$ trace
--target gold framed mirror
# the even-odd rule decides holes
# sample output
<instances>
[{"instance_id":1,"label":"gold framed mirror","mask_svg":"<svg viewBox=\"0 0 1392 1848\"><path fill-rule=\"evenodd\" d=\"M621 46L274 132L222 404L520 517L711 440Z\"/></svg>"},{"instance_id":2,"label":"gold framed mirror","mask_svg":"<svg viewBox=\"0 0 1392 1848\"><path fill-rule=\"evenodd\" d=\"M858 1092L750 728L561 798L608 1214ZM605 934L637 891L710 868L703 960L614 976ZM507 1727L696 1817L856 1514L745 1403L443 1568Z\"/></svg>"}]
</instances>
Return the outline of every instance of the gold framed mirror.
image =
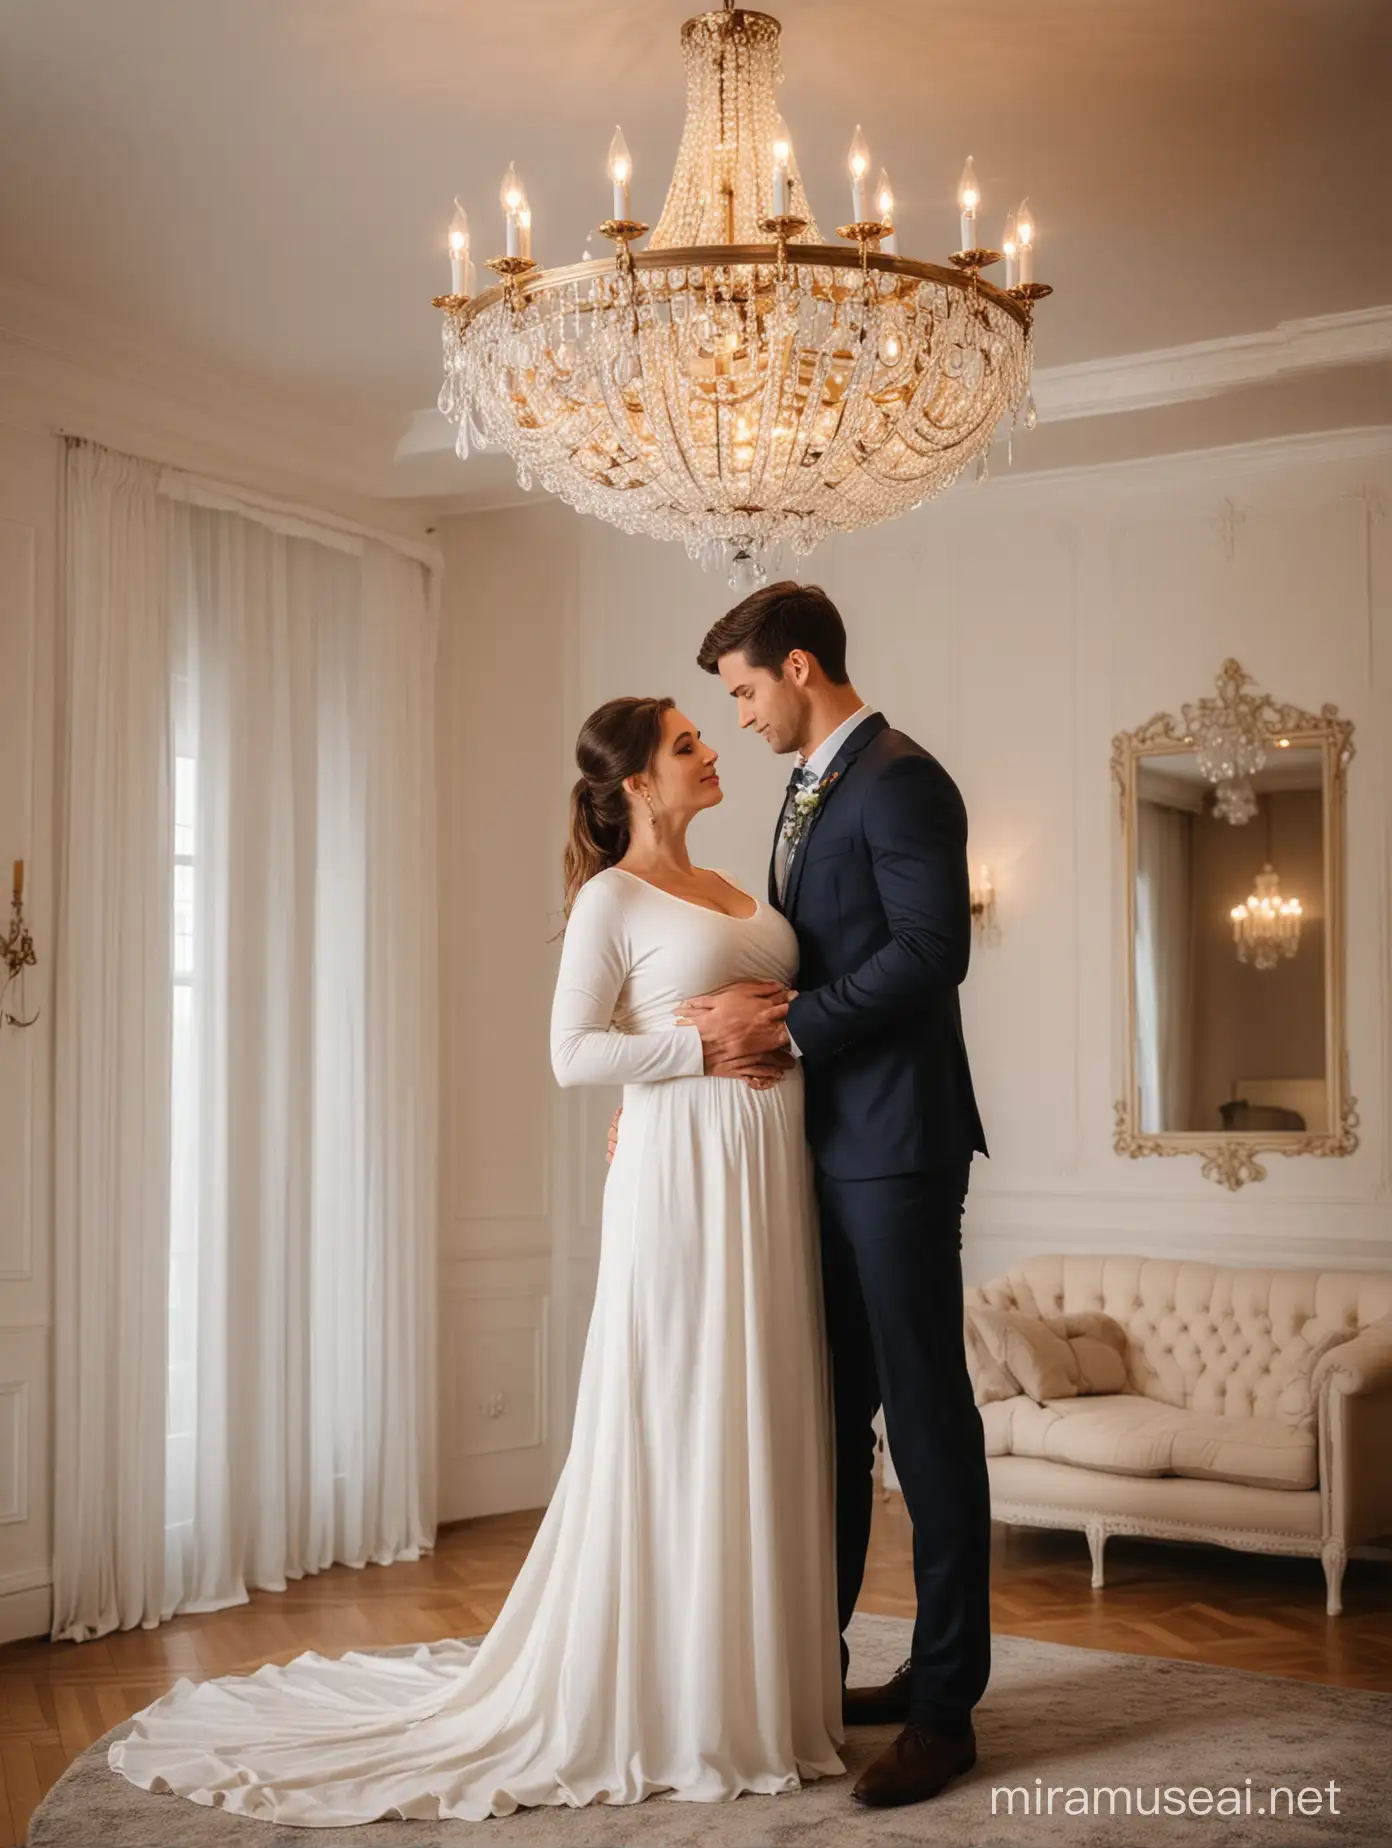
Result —
<instances>
[{"instance_id":1,"label":"gold framed mirror","mask_svg":"<svg viewBox=\"0 0 1392 1848\"><path fill-rule=\"evenodd\" d=\"M1205 1176L1233 1190L1266 1177L1258 1153L1343 1157L1358 1147L1356 1101L1349 1093L1345 1016L1344 838L1347 770L1353 756L1352 725L1327 704L1315 715L1255 690L1250 676L1230 658L1210 695L1114 739L1112 761L1124 838L1126 978L1124 1093L1116 1105L1115 1150L1129 1157L1195 1155Z\"/></svg>"}]
</instances>

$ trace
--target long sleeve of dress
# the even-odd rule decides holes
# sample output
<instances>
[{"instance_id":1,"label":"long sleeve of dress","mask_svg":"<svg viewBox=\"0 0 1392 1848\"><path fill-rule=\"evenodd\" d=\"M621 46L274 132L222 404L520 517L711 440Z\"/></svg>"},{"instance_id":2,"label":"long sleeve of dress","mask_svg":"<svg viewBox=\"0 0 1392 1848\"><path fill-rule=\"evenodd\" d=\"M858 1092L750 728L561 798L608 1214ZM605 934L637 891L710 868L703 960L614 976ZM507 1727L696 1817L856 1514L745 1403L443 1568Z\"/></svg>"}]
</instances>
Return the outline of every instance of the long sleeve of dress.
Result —
<instances>
[{"instance_id":1,"label":"long sleeve of dress","mask_svg":"<svg viewBox=\"0 0 1392 1848\"><path fill-rule=\"evenodd\" d=\"M622 905L607 880L593 879L578 895L566 928L552 1013L550 1039L553 1070L561 1086L645 1083L703 1074L704 1056L698 1028L678 1025L648 1032L624 1032L613 1026L614 1013L629 967L628 931Z\"/></svg>"}]
</instances>

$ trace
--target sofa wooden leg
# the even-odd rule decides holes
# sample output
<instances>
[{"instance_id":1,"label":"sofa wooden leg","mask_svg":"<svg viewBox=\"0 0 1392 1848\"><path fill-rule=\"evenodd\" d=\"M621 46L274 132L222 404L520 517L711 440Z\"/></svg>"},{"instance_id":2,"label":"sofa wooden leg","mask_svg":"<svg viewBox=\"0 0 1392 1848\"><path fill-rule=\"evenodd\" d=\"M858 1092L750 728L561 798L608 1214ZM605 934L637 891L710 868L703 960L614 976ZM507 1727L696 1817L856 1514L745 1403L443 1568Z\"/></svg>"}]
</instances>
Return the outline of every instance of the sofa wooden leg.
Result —
<instances>
[{"instance_id":1,"label":"sofa wooden leg","mask_svg":"<svg viewBox=\"0 0 1392 1848\"><path fill-rule=\"evenodd\" d=\"M1347 1561L1347 1551L1342 1542L1335 1540L1324 1543L1321 1555L1327 1589L1327 1615L1336 1616L1342 1613L1341 1585Z\"/></svg>"},{"instance_id":2,"label":"sofa wooden leg","mask_svg":"<svg viewBox=\"0 0 1392 1848\"><path fill-rule=\"evenodd\" d=\"M1093 1523L1087 1527L1086 1532L1092 1560L1092 1573L1091 1584L1093 1589L1104 1589L1104 1551L1108 1535L1105 1526Z\"/></svg>"}]
</instances>

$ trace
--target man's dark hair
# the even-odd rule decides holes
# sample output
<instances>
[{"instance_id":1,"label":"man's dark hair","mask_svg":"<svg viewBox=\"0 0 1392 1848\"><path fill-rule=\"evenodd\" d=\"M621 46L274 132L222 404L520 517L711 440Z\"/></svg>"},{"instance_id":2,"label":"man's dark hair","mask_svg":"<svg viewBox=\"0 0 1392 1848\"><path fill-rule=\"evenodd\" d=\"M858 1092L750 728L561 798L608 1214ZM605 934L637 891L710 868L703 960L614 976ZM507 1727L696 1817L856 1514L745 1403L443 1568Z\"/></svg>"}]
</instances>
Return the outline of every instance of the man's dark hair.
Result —
<instances>
[{"instance_id":1,"label":"man's dark hair","mask_svg":"<svg viewBox=\"0 0 1392 1848\"><path fill-rule=\"evenodd\" d=\"M821 588L788 580L766 586L748 596L710 629L696 658L699 668L714 675L723 656L741 651L750 666L768 669L779 679L788 654L797 649L814 657L829 680L838 685L847 684L845 624L831 599Z\"/></svg>"}]
</instances>

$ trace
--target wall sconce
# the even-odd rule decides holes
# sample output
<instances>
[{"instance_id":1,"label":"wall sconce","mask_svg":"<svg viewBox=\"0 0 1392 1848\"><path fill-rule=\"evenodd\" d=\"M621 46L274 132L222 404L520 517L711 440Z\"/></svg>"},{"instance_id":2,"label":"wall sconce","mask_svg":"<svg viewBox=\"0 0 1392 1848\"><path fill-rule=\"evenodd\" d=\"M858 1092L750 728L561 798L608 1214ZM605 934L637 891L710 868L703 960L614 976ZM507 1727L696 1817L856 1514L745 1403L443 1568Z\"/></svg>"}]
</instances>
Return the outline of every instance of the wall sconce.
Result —
<instances>
[{"instance_id":1,"label":"wall sconce","mask_svg":"<svg viewBox=\"0 0 1392 1848\"><path fill-rule=\"evenodd\" d=\"M977 879L970 888L970 910L975 937L984 944L997 942L1000 934L996 924L996 894L988 866L984 864L979 867Z\"/></svg>"},{"instance_id":2,"label":"wall sconce","mask_svg":"<svg viewBox=\"0 0 1392 1848\"><path fill-rule=\"evenodd\" d=\"M0 973L4 973L0 985L0 1028L7 1026L25 1028L34 1024L38 1017L37 1011L30 1019L23 1019L6 1010L4 1003L12 985L20 979L25 968L35 966L37 961L32 938L24 919L22 906L24 875L24 860L16 860L13 864L13 885L11 919L8 934L0 943Z\"/></svg>"}]
</instances>

